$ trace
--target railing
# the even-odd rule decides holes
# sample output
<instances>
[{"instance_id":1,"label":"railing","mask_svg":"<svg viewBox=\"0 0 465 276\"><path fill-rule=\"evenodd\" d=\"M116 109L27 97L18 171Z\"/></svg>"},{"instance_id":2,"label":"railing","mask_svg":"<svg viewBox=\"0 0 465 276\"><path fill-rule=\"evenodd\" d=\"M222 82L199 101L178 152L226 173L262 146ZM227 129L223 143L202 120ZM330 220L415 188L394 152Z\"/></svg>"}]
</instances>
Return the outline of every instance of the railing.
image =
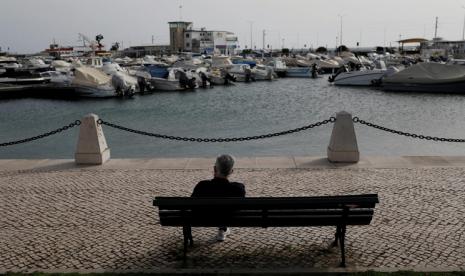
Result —
<instances>
[{"instance_id":1,"label":"railing","mask_svg":"<svg viewBox=\"0 0 465 276\"><path fill-rule=\"evenodd\" d=\"M359 157L358 148L355 136L354 123L356 123L383 131L411 138L420 139L438 142L460 143L464 143L465 139L438 137L421 134L412 133L389 128L354 117L350 114L346 112L339 112L336 117L329 117L328 119L309 124L301 127L288 130L265 134L241 137L188 137L167 135L148 131L134 129L101 119L92 114L88 115L81 120L77 120L72 123L48 132L28 138L12 141L0 143L0 148L10 146L31 142L57 134L61 133L76 126L81 126L76 157L84 155L89 156L93 154L101 155L106 150L109 159L109 152L103 132L102 125L123 131L154 138L185 142L210 143L222 143L241 142L264 139L293 134L333 123L335 124L328 149L328 160L336 162L358 162ZM80 146L83 148L95 148L99 152L91 153L87 152L83 153L79 153ZM82 143L93 143L97 146L90 147ZM97 158L97 162L106 162L101 158ZM347 158L348 154L355 153L352 157ZM94 131L96 135L89 135Z\"/></svg>"}]
</instances>

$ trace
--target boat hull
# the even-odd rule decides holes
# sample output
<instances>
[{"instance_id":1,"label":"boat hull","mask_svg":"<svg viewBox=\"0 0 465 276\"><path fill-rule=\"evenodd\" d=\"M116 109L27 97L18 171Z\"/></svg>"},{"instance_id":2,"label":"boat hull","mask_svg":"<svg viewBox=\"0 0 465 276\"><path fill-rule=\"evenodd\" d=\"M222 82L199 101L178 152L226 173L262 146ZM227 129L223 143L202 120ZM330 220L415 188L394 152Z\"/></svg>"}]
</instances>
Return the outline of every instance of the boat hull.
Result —
<instances>
[{"instance_id":1,"label":"boat hull","mask_svg":"<svg viewBox=\"0 0 465 276\"><path fill-rule=\"evenodd\" d=\"M348 86L371 86L376 84L384 75L387 71L352 71L350 72L345 72L340 74L335 78L334 83L335 85Z\"/></svg>"},{"instance_id":2,"label":"boat hull","mask_svg":"<svg viewBox=\"0 0 465 276\"><path fill-rule=\"evenodd\" d=\"M382 88L384 91L401 92L409 92L432 93L446 93L461 94L465 94L465 82L453 82L449 83L434 83L428 84L406 83L382 83Z\"/></svg>"},{"instance_id":3,"label":"boat hull","mask_svg":"<svg viewBox=\"0 0 465 276\"><path fill-rule=\"evenodd\" d=\"M171 80L159 78L151 78L150 81L155 90L170 91L179 91L184 90L186 89L182 88L178 80Z\"/></svg>"},{"instance_id":4,"label":"boat hull","mask_svg":"<svg viewBox=\"0 0 465 276\"><path fill-rule=\"evenodd\" d=\"M304 78L310 78L311 76L311 68L307 67L288 67L287 70L286 75L287 77Z\"/></svg>"}]
</instances>

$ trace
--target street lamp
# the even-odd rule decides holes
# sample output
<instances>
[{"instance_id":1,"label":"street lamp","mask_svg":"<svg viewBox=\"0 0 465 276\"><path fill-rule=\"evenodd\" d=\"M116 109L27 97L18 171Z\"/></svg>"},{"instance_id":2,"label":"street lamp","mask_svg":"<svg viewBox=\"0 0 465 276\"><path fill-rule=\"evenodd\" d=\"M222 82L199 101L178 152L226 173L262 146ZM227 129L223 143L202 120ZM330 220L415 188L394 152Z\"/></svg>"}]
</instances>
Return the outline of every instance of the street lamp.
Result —
<instances>
[{"instance_id":1,"label":"street lamp","mask_svg":"<svg viewBox=\"0 0 465 276\"><path fill-rule=\"evenodd\" d=\"M346 15L344 14L338 14L338 16L340 19L340 45L342 45L343 41L343 17Z\"/></svg>"},{"instance_id":2,"label":"street lamp","mask_svg":"<svg viewBox=\"0 0 465 276\"><path fill-rule=\"evenodd\" d=\"M250 25L250 43L252 49L253 41L253 27L254 21L248 21L248 22Z\"/></svg>"},{"instance_id":3,"label":"street lamp","mask_svg":"<svg viewBox=\"0 0 465 276\"><path fill-rule=\"evenodd\" d=\"M462 40L465 40L465 14L464 16L464 21L462 35ZM465 6L462 5L462 8L465 9Z\"/></svg>"}]
</instances>

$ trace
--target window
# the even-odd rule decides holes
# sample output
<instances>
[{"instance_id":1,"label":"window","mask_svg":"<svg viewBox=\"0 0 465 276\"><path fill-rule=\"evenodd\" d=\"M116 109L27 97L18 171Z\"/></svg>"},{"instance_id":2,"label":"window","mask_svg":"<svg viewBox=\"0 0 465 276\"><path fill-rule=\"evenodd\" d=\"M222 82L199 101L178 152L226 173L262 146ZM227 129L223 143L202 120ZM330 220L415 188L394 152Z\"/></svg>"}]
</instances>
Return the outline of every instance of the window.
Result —
<instances>
[{"instance_id":1,"label":"window","mask_svg":"<svg viewBox=\"0 0 465 276\"><path fill-rule=\"evenodd\" d=\"M189 33L186 33L186 38L189 38Z\"/></svg>"},{"instance_id":2,"label":"window","mask_svg":"<svg viewBox=\"0 0 465 276\"><path fill-rule=\"evenodd\" d=\"M186 43L186 47L190 47L190 43Z\"/></svg>"}]
</instances>

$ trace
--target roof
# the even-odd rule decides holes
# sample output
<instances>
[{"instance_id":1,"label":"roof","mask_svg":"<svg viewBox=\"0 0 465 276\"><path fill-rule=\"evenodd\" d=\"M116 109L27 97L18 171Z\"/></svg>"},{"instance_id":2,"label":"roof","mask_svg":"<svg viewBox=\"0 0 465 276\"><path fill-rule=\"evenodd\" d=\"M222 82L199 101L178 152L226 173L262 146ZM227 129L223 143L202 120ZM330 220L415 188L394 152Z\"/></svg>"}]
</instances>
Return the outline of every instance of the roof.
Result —
<instances>
[{"instance_id":1,"label":"roof","mask_svg":"<svg viewBox=\"0 0 465 276\"><path fill-rule=\"evenodd\" d=\"M410 38L408 39L400 40L397 42L405 44L406 43L419 43L429 41L428 39L420 38Z\"/></svg>"}]
</instances>

